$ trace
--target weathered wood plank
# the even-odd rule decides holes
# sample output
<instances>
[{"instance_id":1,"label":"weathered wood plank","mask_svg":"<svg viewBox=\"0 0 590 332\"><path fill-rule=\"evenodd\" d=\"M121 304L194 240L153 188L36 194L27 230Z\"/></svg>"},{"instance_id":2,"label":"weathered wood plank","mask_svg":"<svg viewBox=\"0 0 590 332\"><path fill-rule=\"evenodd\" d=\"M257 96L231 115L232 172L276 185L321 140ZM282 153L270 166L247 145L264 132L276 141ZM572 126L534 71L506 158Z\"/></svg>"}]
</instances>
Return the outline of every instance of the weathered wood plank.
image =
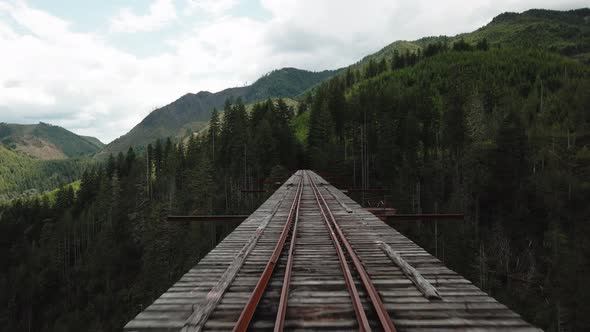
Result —
<instances>
[{"instance_id":1,"label":"weathered wood plank","mask_svg":"<svg viewBox=\"0 0 590 332\"><path fill-rule=\"evenodd\" d=\"M385 243L380 241L377 244L386 254L403 272L416 286L423 294L427 299L441 299L439 292L414 268L409 264L396 252L388 245Z\"/></svg>"},{"instance_id":2,"label":"weathered wood plank","mask_svg":"<svg viewBox=\"0 0 590 332\"><path fill-rule=\"evenodd\" d=\"M268 225L279 209L287 193L286 192L277 204L275 208L262 222L257 228L255 233L246 243L242 249L233 260L231 264L219 279L219 280L207 295L205 301L198 304L198 306L186 321L181 331L184 332L196 332L201 331L205 324L207 319L211 314L235 278L238 272L246 259L255 247Z\"/></svg>"},{"instance_id":3,"label":"weathered wood plank","mask_svg":"<svg viewBox=\"0 0 590 332\"><path fill-rule=\"evenodd\" d=\"M400 331L430 332L437 331L516 331L525 332L540 331L524 321L521 317L452 270L415 243L384 223L344 194L311 172L323 184L320 188L337 222L364 266L380 296L388 313ZM294 191L285 184L173 286L125 327L126 331L138 332L212 330L227 331L233 328L275 246L287 216L290 204L279 204L287 197L293 197ZM350 331L359 330L336 252L309 185L305 185L302 198L285 324L285 330L327 331ZM282 254L250 327L254 330L273 330L287 257ZM371 318L372 329L379 330L378 320L360 280L356 276L354 282L358 288L362 306ZM294 184L302 177L293 176L287 183ZM432 289L425 291L421 285L429 285ZM257 236L262 225L265 231Z\"/></svg>"}]
</instances>

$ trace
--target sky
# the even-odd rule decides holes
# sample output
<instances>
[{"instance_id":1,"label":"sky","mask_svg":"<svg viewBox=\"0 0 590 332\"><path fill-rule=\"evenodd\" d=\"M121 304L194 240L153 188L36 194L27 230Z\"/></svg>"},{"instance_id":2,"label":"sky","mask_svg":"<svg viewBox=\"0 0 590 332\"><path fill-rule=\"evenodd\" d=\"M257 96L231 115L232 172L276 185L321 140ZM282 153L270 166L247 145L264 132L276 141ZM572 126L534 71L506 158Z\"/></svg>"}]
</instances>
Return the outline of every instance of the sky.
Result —
<instances>
[{"instance_id":1,"label":"sky","mask_svg":"<svg viewBox=\"0 0 590 332\"><path fill-rule=\"evenodd\" d=\"M184 94L204 90L212 92L253 83L257 78L274 69L293 67L315 71L340 68L355 62L396 40L412 40L431 35L450 35L472 31L488 23L494 16L506 11L520 12L532 8L571 9L589 6L588 0L381 0L128 0L0 0L0 122L17 123L37 123L41 121L61 126L81 135L94 136L107 143L127 132L153 110L172 102Z\"/></svg>"}]
</instances>

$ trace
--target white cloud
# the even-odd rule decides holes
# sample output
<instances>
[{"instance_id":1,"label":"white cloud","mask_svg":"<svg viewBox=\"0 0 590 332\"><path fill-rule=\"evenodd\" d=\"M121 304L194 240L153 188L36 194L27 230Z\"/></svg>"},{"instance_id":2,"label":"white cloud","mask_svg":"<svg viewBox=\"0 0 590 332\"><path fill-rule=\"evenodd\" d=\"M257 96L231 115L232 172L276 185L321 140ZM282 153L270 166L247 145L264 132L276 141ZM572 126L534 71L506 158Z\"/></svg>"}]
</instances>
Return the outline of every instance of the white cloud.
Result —
<instances>
[{"instance_id":1,"label":"white cloud","mask_svg":"<svg viewBox=\"0 0 590 332\"><path fill-rule=\"evenodd\" d=\"M121 9L118 15L111 20L111 31L116 32L131 32L152 31L157 30L176 19L177 18L175 6L173 0L155 0L150 6L147 14L143 15L138 15L128 8Z\"/></svg>"},{"instance_id":2,"label":"white cloud","mask_svg":"<svg viewBox=\"0 0 590 332\"><path fill-rule=\"evenodd\" d=\"M17 27L0 24L0 47L4 50L0 55L0 121L25 122L46 121L65 126L83 134L93 134L104 140L108 141L126 132L152 109L177 98L179 94L193 90L194 83L185 77L175 77L169 68L176 65L165 56L155 58L141 59L108 45L104 39L94 34L72 32L66 21L22 4L5 8L7 14L13 19Z\"/></svg>"},{"instance_id":3,"label":"white cloud","mask_svg":"<svg viewBox=\"0 0 590 332\"><path fill-rule=\"evenodd\" d=\"M438 35L451 35L472 31L488 23L494 16L506 11L524 11L532 8L569 9L588 6L588 0L447 0L443 1L431 0L376 0L366 1L344 0L261 0L262 6L271 13L272 19L269 23L269 37L274 53L290 50L289 55L297 52L303 55L313 54L317 56L309 64L311 68L319 69L318 65L327 68L345 65L377 50L396 40L412 40L427 36Z\"/></svg>"},{"instance_id":4,"label":"white cloud","mask_svg":"<svg viewBox=\"0 0 590 332\"><path fill-rule=\"evenodd\" d=\"M189 70L194 76L226 77L237 83L241 78L252 79L264 72L270 70L274 63L268 63L268 57L272 51L266 41L267 37L266 24L247 18L238 18L224 17L197 28L171 42L176 50L176 59L182 63L186 63L184 70ZM195 63L195 56L199 57Z\"/></svg>"},{"instance_id":5,"label":"white cloud","mask_svg":"<svg viewBox=\"0 0 590 332\"><path fill-rule=\"evenodd\" d=\"M348 65L398 39L413 39L428 35L451 34L473 30L485 24L501 11L520 11L535 7L556 8L575 8L587 5L587 0L566 0L556 3L552 0L492 0L469 1L450 0L444 2L420 0L409 2L398 0L349 1L339 0L262 0L261 4L271 17L263 20L229 15L227 11L236 3L232 0L218 0L227 4L221 6L215 1L205 0L195 8L212 13L205 20L185 22L186 30L177 32L172 40L150 40L154 48L164 50L154 56L141 57L113 46L108 39L110 35L76 32L68 21L32 7L23 2L9 4L0 2L0 72L0 121L26 123L44 121L60 125L81 134L94 135L107 142L127 132L154 108L167 104L186 93L202 90L215 91L253 81L270 70L288 66L311 70L333 69ZM173 17L170 13L166 15L156 7L169 2L159 0L152 5L144 17L129 13L130 20L121 20L120 31L137 31L151 29L167 20L160 17Z\"/></svg>"},{"instance_id":6,"label":"white cloud","mask_svg":"<svg viewBox=\"0 0 590 332\"><path fill-rule=\"evenodd\" d=\"M238 2L237 0L187 0L187 14L192 14L196 12L203 12L207 14L220 14L226 12L236 6Z\"/></svg>"}]
</instances>

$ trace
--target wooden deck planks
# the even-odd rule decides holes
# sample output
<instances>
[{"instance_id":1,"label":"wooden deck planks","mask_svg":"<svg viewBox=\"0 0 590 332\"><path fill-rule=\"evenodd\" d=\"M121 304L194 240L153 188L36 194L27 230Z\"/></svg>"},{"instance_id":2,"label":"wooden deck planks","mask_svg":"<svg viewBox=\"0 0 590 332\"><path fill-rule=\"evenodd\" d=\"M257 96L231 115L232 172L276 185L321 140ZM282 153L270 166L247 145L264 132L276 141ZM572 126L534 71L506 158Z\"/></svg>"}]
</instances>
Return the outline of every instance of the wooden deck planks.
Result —
<instances>
[{"instance_id":1,"label":"wooden deck planks","mask_svg":"<svg viewBox=\"0 0 590 332\"><path fill-rule=\"evenodd\" d=\"M445 266L429 253L361 207L347 196L313 173L319 187L336 219L369 274L398 330L398 331L539 331L527 323L518 315ZM179 331L188 323L205 330L232 330L270 256L286 220L299 177L293 176L214 249L165 293L125 326L125 331ZM335 331L354 330L358 328L339 262L310 187L306 187L302 199L285 326L286 330L330 330ZM273 330L287 259L285 252L280 259L250 327L254 330ZM439 292L441 299L428 299L393 261L380 246L382 242ZM355 281L368 316L377 330L377 318L368 300L362 284L355 273ZM268 224L247 255L236 266L236 258L267 218ZM195 320L195 313L205 307L209 308L207 314ZM207 297L215 286L218 297L213 301ZM222 285L223 276L227 279L229 273L232 281Z\"/></svg>"},{"instance_id":2,"label":"wooden deck planks","mask_svg":"<svg viewBox=\"0 0 590 332\"><path fill-rule=\"evenodd\" d=\"M268 220L267 229L271 223L273 228L285 218L282 208L272 215L275 209L294 195L292 183L296 178L293 176L284 184L264 203L205 257L195 267L190 270L170 289L159 298L150 306L140 313L124 327L124 331L180 331L194 311L207 302L207 296L212 288L218 286L219 281L223 275L234 261L235 257L242 251L261 224ZM261 243L265 241L270 242L274 240L274 231L266 229L257 241ZM245 263L256 260L258 255L263 254L257 246L250 251Z\"/></svg>"}]
</instances>

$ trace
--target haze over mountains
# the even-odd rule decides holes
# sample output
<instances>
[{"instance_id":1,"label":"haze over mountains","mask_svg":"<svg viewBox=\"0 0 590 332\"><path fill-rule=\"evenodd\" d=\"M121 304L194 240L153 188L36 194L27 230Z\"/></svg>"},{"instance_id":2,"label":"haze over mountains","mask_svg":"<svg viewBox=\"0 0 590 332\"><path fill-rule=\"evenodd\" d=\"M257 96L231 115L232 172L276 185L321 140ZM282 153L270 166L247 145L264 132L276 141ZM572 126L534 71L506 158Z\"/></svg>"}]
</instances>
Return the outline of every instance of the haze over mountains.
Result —
<instances>
[{"instance_id":1,"label":"haze over mountains","mask_svg":"<svg viewBox=\"0 0 590 332\"><path fill-rule=\"evenodd\" d=\"M590 8L568 11L559 11L534 9L521 13L504 13L495 17L489 24L472 32L451 36L426 37L413 41L396 41L377 52L367 56L353 66L366 66L370 61L391 60L395 52L401 53L422 51L429 45L435 43L445 43L450 44L461 39L473 44L485 38L490 46L511 46L541 48L578 58L582 61L588 61L590 57ZM130 147L144 146L159 138L183 136L190 132L196 132L203 128L209 120L213 108L221 109L226 99L240 97L245 104L273 97L296 97L319 83L332 77L343 70L325 71L316 73L293 68L284 68L272 72L262 77L250 86L231 88L215 93L203 91L195 94L189 93L168 105L154 111L128 133L108 144L99 154L104 157L111 153L125 152Z\"/></svg>"},{"instance_id":2,"label":"haze over mountains","mask_svg":"<svg viewBox=\"0 0 590 332\"><path fill-rule=\"evenodd\" d=\"M29 125L0 123L0 143L10 150L21 152L31 157L45 160L62 159L93 154L106 146L96 138L92 137L77 135L61 127L40 122L42 123Z\"/></svg>"},{"instance_id":3,"label":"haze over mountains","mask_svg":"<svg viewBox=\"0 0 590 332\"><path fill-rule=\"evenodd\" d=\"M262 77L251 85L242 87L229 88L216 93L202 91L195 94L189 93L168 105L155 110L151 113L128 133L108 144L106 148L100 152L98 156L107 156L112 153L126 152L129 147L144 146L159 138L171 137L177 138L204 128L210 119L213 108L222 109L226 100L241 98L244 103L249 103L275 97L295 97L319 83L335 75L337 71L312 72L293 68L284 68L273 71Z\"/></svg>"},{"instance_id":4,"label":"haze over mountains","mask_svg":"<svg viewBox=\"0 0 590 332\"><path fill-rule=\"evenodd\" d=\"M141 148L159 138L179 138L203 129L207 125L214 107L221 111L226 100L241 98L244 103L251 103L269 98L284 97L294 98L300 96L314 87L336 75L344 73L345 69L314 72L292 68L284 68L268 73L249 86L229 88L216 93L205 91L187 94L165 106L152 112L127 133L105 146L96 138L80 136L70 132L63 128L43 123L32 125L0 124L0 143L10 150L25 154L30 157L42 159L60 159L94 154L102 158L121 152L126 152L130 147ZM438 43L451 44L462 39L472 44L485 39L490 47L510 46L540 48L546 49L579 59L584 62L590 61L590 9L584 8L570 11L560 11L533 9L520 13L504 13L497 16L488 24L472 32L451 36L426 37L413 41L395 41L377 52L367 56L349 67L356 68L368 66L372 62L377 63L383 60L391 61L395 54L422 52L430 45Z\"/></svg>"},{"instance_id":5,"label":"haze over mountains","mask_svg":"<svg viewBox=\"0 0 590 332\"><path fill-rule=\"evenodd\" d=\"M408 51L413 52L424 49L430 44L441 42L451 44L461 39L469 43L474 44L485 38L491 46L510 46L530 48L540 48L579 58L584 61L590 61L590 8L582 8L577 10L561 11L538 9L533 9L520 13L507 12L494 17L490 23L472 32L459 34L455 36L434 36L426 37L413 41L396 41L377 52L364 58L360 63L367 63L370 59L379 60L383 58L390 59L395 51L402 52Z\"/></svg>"},{"instance_id":6,"label":"haze over mountains","mask_svg":"<svg viewBox=\"0 0 590 332\"><path fill-rule=\"evenodd\" d=\"M92 162L89 157L105 146L102 142L93 137L80 136L61 127L43 123L29 125L0 123L0 202L20 197L37 195L78 179Z\"/></svg>"},{"instance_id":7,"label":"haze over mountains","mask_svg":"<svg viewBox=\"0 0 590 332\"><path fill-rule=\"evenodd\" d=\"M313 72L292 68L284 68L268 73L249 86L229 88L216 93L205 91L187 94L165 106L152 112L127 133L105 146L98 139L76 135L62 128L46 124L30 125L0 124L0 142L12 150L22 152L32 157L44 159L58 159L96 153L100 157L127 151L129 147L143 147L157 139L167 137L178 138L203 129L209 121L213 108L222 109L226 100L241 98L244 103L250 103L276 97L297 97L322 82L344 70L328 70L320 72ZM368 55L351 67L366 66L371 61L391 60L395 53L421 52L429 45L436 43L452 43L462 39L469 43L474 43L485 38L490 46L510 46L542 48L580 59L580 61L590 61L590 8L568 11L558 11L534 9L521 13L504 13L497 16L488 24L472 32L451 36L426 37L413 41L395 41L374 54Z\"/></svg>"}]
</instances>

